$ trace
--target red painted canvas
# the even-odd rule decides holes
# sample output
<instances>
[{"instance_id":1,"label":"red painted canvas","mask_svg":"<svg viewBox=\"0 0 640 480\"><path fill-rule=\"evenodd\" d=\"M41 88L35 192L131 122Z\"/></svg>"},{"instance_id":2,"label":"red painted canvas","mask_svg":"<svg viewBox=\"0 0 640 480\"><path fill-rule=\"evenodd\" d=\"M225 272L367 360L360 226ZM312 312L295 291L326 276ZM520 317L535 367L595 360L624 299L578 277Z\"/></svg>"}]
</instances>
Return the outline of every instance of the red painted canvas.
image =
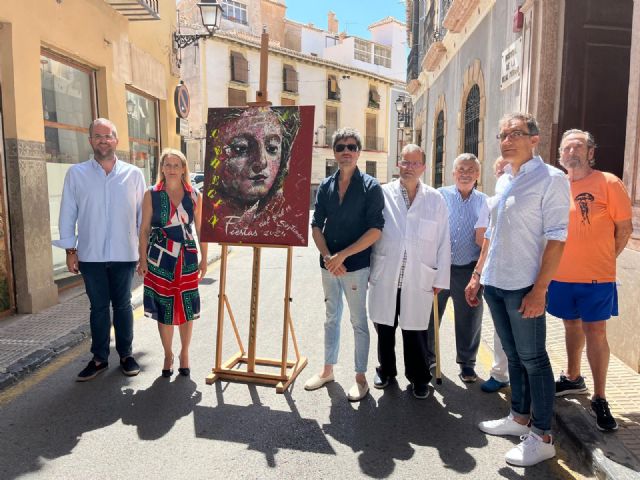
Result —
<instances>
[{"instance_id":1,"label":"red painted canvas","mask_svg":"<svg viewBox=\"0 0 640 480\"><path fill-rule=\"evenodd\" d=\"M282 107L209 108L208 114L205 166L203 217L201 231L202 239L208 242L300 246L308 245L309 206L314 112L314 106L288 106Z\"/></svg>"}]
</instances>

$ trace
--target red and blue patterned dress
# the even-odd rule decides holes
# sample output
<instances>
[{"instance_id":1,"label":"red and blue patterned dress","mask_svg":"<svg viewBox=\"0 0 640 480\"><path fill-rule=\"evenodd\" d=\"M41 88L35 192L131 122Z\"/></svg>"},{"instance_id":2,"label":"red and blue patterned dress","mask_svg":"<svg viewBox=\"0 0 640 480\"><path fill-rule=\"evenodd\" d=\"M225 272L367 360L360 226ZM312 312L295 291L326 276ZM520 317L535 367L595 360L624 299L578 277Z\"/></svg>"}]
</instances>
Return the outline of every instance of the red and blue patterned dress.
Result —
<instances>
[{"instance_id":1,"label":"red and blue patterned dress","mask_svg":"<svg viewBox=\"0 0 640 480\"><path fill-rule=\"evenodd\" d=\"M179 325L200 317L200 300L198 288L198 253L192 230L197 194L189 185L184 185L184 195L181 204L174 207L165 189L164 181L150 188L153 211L147 257L148 271L144 279L144 315L167 325Z\"/></svg>"}]
</instances>

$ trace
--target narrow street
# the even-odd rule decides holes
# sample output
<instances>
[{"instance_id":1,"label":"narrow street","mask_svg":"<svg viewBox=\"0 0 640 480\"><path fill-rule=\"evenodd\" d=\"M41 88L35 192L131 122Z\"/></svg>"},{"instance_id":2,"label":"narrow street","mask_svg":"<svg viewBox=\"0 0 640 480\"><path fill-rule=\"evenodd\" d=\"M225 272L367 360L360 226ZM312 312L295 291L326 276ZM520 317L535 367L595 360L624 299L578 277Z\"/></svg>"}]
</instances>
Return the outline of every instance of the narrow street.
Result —
<instances>
[{"instance_id":1,"label":"narrow street","mask_svg":"<svg viewBox=\"0 0 640 480\"><path fill-rule=\"evenodd\" d=\"M75 377L89 358L87 341L0 395L0 477L4 479L25 478L192 478L456 478L467 475L477 478L574 478L586 473L566 438L557 437L558 457L528 469L508 467L503 454L517 442L516 438L487 437L476 428L477 422L507 413L506 396L481 393L479 384L465 385L458 378L454 361L452 323L447 317L442 328L443 382L425 402L414 399L404 378L384 391L373 390L361 403L349 404L345 393L352 384L352 334L347 320L343 323L342 349L335 382L315 392L305 392L301 385L323 364L323 298L315 247L294 249L293 300L292 313L301 353L309 358L309 365L284 396L270 387L221 382L209 387L204 380L214 364L219 262L212 264L202 289L204 316L195 324L190 378L175 375L170 379L160 377L163 356L155 324L136 311L134 350L143 370L138 377L126 378L117 367L117 356L112 349L110 369L90 383L75 383ZM257 355L278 358L280 353L286 251L278 249L263 249ZM229 257L228 295L245 347L251 282L251 248L234 247ZM235 340L227 318L223 360L236 352ZM370 385L376 361L375 333L372 328L369 373ZM479 375L486 377L486 361L480 357ZM403 355L398 347L399 369Z\"/></svg>"}]
</instances>

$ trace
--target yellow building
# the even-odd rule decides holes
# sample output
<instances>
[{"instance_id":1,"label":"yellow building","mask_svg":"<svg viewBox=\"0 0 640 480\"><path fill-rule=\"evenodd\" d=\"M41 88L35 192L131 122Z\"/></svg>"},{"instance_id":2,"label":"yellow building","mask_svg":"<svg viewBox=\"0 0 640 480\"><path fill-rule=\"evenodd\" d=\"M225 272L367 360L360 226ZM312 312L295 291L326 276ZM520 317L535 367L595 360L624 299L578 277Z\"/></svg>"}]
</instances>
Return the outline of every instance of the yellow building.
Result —
<instances>
[{"instance_id":1,"label":"yellow building","mask_svg":"<svg viewBox=\"0 0 640 480\"><path fill-rule=\"evenodd\" d=\"M107 117L116 124L119 134L118 157L141 167L148 182L155 177L159 150L164 147L179 147L181 138L175 133L176 115L173 103L173 90L179 81L172 38L176 21L175 0L131 0L127 2L112 0L1 0L0 5L0 165L0 312L36 312L58 302L58 288L67 276L64 251L51 247L51 240L58 238L57 226L63 179L69 167L89 158L88 125L94 118Z\"/></svg>"}]
</instances>

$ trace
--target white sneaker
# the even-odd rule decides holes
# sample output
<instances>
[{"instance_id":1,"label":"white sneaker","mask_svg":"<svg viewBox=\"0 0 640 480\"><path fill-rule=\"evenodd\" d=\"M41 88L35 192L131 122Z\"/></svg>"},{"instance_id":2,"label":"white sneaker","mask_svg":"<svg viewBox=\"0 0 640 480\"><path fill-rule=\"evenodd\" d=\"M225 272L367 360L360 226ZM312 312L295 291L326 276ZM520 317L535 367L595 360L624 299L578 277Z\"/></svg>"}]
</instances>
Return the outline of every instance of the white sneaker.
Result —
<instances>
[{"instance_id":1,"label":"white sneaker","mask_svg":"<svg viewBox=\"0 0 640 480\"><path fill-rule=\"evenodd\" d=\"M316 390L320 388L327 383L334 381L334 376L333 372L325 377L320 376L320 374L317 374L308 379L304 386L304 390L311 391Z\"/></svg>"},{"instance_id":2,"label":"white sneaker","mask_svg":"<svg viewBox=\"0 0 640 480\"><path fill-rule=\"evenodd\" d=\"M348 401L354 402L359 401L365 397L369 391L369 387L366 381L363 385L356 381L354 385L350 388L347 394Z\"/></svg>"},{"instance_id":3,"label":"white sneaker","mask_svg":"<svg viewBox=\"0 0 640 480\"><path fill-rule=\"evenodd\" d=\"M520 436L529 433L530 429L527 425L522 425L518 423L513 419L511 412L508 416L497 420L490 420L481 422L478 424L478 428L485 433L492 435L505 435Z\"/></svg>"},{"instance_id":4,"label":"white sneaker","mask_svg":"<svg viewBox=\"0 0 640 480\"><path fill-rule=\"evenodd\" d=\"M505 456L506 462L513 465L526 467L534 465L540 462L554 457L556 452L552 437L550 443L545 443L541 437L530 431L528 434L521 436L522 442L518 445L510 450Z\"/></svg>"}]
</instances>

